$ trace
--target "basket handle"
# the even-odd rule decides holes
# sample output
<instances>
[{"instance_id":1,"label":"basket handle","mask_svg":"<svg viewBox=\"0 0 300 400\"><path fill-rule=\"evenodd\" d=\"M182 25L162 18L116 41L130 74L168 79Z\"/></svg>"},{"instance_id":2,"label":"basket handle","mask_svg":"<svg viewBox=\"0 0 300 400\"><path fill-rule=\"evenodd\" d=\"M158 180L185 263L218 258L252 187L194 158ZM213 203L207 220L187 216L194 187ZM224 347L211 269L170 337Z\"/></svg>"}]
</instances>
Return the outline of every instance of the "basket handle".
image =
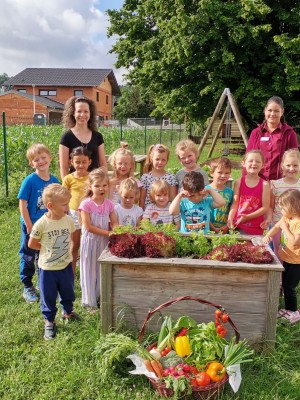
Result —
<instances>
[{"instance_id":1,"label":"basket handle","mask_svg":"<svg viewBox=\"0 0 300 400\"><path fill-rule=\"evenodd\" d=\"M138 342L141 343L142 339L143 339L148 321L150 320L154 313L155 313L160 310L169 306L185 300L192 300L200 303L203 304L211 306L221 310L222 312L226 312L226 311L221 305L217 305L206 300L189 296L184 296L171 300L170 300L153 309L149 311L147 316L145 319L138 338ZM236 339L236 343L240 342L239 341L240 335L237 329L237 328L231 319L229 315L228 317L228 321L234 331Z\"/></svg>"}]
</instances>

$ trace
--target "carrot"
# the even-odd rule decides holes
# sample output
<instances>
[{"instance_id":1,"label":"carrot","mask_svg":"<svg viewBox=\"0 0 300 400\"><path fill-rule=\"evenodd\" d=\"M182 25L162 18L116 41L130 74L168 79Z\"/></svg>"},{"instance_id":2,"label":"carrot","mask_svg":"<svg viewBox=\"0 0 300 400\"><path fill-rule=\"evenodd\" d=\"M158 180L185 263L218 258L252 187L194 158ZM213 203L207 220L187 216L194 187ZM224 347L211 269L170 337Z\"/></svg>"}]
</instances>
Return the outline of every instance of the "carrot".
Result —
<instances>
[{"instance_id":1,"label":"carrot","mask_svg":"<svg viewBox=\"0 0 300 400\"><path fill-rule=\"evenodd\" d=\"M156 362L160 370L162 375L163 375L164 370L162 364L161 365L160 361L156 360Z\"/></svg>"},{"instance_id":2,"label":"carrot","mask_svg":"<svg viewBox=\"0 0 300 400\"><path fill-rule=\"evenodd\" d=\"M156 361L158 360L152 360L151 363L151 365L155 373L158 378L162 378L163 375L160 368L158 364L161 364Z\"/></svg>"},{"instance_id":3,"label":"carrot","mask_svg":"<svg viewBox=\"0 0 300 400\"><path fill-rule=\"evenodd\" d=\"M144 360L144 364L146 368L149 372L152 372L156 374L151 364L151 361L147 360Z\"/></svg>"}]
</instances>

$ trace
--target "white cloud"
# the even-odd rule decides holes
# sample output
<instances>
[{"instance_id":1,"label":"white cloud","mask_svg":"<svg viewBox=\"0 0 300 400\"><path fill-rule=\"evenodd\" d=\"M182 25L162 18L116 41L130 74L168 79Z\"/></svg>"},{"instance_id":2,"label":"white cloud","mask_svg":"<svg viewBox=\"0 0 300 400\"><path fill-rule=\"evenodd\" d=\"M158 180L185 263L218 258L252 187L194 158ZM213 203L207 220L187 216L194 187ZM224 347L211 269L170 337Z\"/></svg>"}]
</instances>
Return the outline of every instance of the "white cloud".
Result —
<instances>
[{"instance_id":1,"label":"white cloud","mask_svg":"<svg viewBox=\"0 0 300 400\"><path fill-rule=\"evenodd\" d=\"M126 70L116 70L113 65L116 59L114 55L108 53L114 42L114 38L107 38L106 33L109 22L105 13L105 7L118 8L122 6L123 0L98 0L61 0L57 1L49 0L1 0L0 5L0 74L4 73L13 76L28 67L54 67L113 68L119 83L122 83L122 75Z\"/></svg>"}]
</instances>

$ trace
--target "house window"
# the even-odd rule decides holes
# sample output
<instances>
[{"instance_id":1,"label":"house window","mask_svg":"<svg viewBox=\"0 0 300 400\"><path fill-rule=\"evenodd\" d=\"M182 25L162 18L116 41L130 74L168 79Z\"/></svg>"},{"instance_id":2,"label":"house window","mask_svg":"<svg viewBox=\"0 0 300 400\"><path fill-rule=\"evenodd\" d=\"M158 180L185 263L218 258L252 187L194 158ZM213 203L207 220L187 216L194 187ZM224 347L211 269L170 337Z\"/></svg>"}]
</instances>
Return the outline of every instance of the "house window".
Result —
<instances>
[{"instance_id":1,"label":"house window","mask_svg":"<svg viewBox=\"0 0 300 400\"><path fill-rule=\"evenodd\" d=\"M81 97L83 96L83 90L74 90L74 96Z\"/></svg>"},{"instance_id":2,"label":"house window","mask_svg":"<svg viewBox=\"0 0 300 400\"><path fill-rule=\"evenodd\" d=\"M26 89L18 89L18 92L23 93L27 93Z\"/></svg>"},{"instance_id":3,"label":"house window","mask_svg":"<svg viewBox=\"0 0 300 400\"><path fill-rule=\"evenodd\" d=\"M57 91L55 90L39 90L39 95L42 96L55 96L57 95Z\"/></svg>"},{"instance_id":4,"label":"house window","mask_svg":"<svg viewBox=\"0 0 300 400\"><path fill-rule=\"evenodd\" d=\"M106 95L106 104L109 104L109 97L110 96Z\"/></svg>"},{"instance_id":5,"label":"house window","mask_svg":"<svg viewBox=\"0 0 300 400\"><path fill-rule=\"evenodd\" d=\"M99 102L99 92L97 92L96 95L96 101Z\"/></svg>"}]
</instances>

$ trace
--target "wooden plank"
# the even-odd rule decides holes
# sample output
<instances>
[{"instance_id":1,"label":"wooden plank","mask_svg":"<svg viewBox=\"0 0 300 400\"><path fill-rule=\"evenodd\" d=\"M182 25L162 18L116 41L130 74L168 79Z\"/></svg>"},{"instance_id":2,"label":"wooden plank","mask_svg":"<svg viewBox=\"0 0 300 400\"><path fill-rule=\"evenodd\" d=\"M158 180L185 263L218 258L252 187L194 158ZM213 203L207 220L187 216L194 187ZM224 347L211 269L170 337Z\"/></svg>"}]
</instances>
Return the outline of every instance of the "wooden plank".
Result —
<instances>
[{"instance_id":1,"label":"wooden plank","mask_svg":"<svg viewBox=\"0 0 300 400\"><path fill-rule=\"evenodd\" d=\"M107 334L112 326L113 315L112 304L112 264L100 265L101 283L101 291L100 293L101 307L100 311L101 315L101 330L103 334Z\"/></svg>"},{"instance_id":2,"label":"wooden plank","mask_svg":"<svg viewBox=\"0 0 300 400\"><path fill-rule=\"evenodd\" d=\"M277 312L279 300L280 284L280 274L272 272L269 272L269 278L267 288L267 295L266 314L265 337L266 339L264 345L264 352L268 353L275 348L276 330Z\"/></svg>"}]
</instances>

